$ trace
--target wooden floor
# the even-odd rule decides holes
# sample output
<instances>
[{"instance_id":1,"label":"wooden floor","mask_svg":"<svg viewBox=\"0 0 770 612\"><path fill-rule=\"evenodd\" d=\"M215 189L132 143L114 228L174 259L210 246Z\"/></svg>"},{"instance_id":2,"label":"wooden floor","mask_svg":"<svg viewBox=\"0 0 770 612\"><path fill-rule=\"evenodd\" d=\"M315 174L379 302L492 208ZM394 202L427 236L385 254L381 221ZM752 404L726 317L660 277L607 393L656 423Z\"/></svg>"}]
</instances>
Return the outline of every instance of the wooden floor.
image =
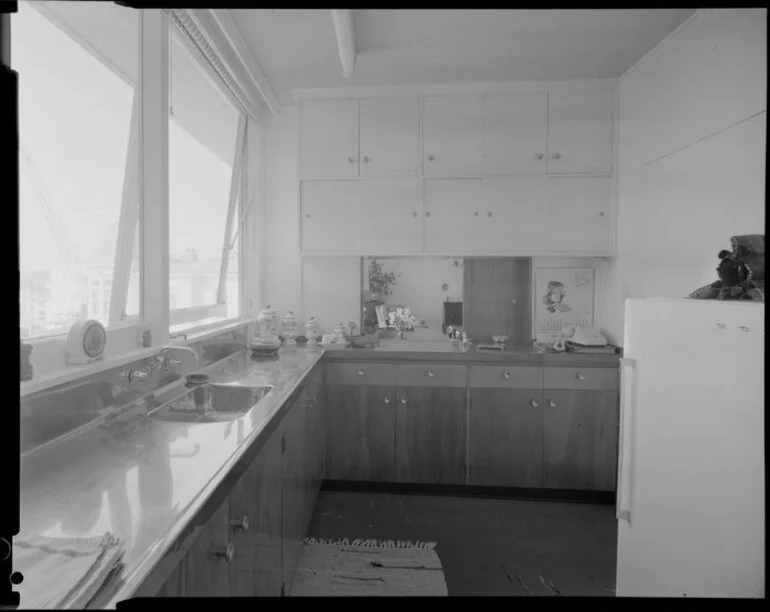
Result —
<instances>
[{"instance_id":1,"label":"wooden floor","mask_svg":"<svg viewBox=\"0 0 770 612\"><path fill-rule=\"evenodd\" d=\"M614 596L617 530L613 506L570 503L403 494L321 491L307 535L318 538L370 538L437 542L436 549L444 569L449 595L576 596Z\"/></svg>"}]
</instances>

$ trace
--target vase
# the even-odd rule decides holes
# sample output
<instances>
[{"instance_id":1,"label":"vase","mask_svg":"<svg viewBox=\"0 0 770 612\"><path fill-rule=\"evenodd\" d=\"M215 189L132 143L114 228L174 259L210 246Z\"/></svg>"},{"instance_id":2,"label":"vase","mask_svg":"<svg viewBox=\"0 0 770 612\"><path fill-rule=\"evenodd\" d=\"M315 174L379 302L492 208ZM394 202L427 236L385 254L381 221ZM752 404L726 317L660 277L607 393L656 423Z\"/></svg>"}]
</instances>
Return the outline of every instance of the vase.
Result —
<instances>
[{"instance_id":1,"label":"vase","mask_svg":"<svg viewBox=\"0 0 770 612\"><path fill-rule=\"evenodd\" d=\"M403 340L405 339L405 334L403 330L399 330L398 333L398 339Z\"/></svg>"}]
</instances>

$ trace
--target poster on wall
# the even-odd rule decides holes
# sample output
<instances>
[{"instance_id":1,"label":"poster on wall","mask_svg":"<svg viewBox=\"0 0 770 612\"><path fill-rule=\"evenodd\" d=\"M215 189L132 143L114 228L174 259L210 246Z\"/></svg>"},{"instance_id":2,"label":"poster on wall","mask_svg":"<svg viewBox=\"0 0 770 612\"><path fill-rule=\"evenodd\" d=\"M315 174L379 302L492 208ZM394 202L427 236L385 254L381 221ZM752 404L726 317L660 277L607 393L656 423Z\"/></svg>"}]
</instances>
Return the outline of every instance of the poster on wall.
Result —
<instances>
[{"instance_id":1,"label":"poster on wall","mask_svg":"<svg viewBox=\"0 0 770 612\"><path fill-rule=\"evenodd\" d=\"M560 338L562 328L578 326L594 326L594 268L535 268L535 303L534 308L536 341L549 344Z\"/></svg>"}]
</instances>

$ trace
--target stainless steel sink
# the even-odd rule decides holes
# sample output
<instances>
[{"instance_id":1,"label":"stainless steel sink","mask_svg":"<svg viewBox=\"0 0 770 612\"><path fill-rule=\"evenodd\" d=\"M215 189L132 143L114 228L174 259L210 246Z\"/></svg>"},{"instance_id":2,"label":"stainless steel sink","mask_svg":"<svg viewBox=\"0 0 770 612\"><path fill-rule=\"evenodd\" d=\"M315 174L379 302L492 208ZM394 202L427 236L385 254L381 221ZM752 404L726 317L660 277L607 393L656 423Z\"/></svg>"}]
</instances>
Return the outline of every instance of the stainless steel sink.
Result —
<instances>
[{"instance_id":1,"label":"stainless steel sink","mask_svg":"<svg viewBox=\"0 0 770 612\"><path fill-rule=\"evenodd\" d=\"M236 384L223 384L211 383L201 387L190 389L181 395L163 404L148 415L150 418L161 421L188 423L212 423L232 421L240 418L273 390L273 386L268 385L258 386L244 386ZM196 400L196 392L198 397L206 394L210 395L210 409L207 413L203 411L200 401Z\"/></svg>"}]
</instances>

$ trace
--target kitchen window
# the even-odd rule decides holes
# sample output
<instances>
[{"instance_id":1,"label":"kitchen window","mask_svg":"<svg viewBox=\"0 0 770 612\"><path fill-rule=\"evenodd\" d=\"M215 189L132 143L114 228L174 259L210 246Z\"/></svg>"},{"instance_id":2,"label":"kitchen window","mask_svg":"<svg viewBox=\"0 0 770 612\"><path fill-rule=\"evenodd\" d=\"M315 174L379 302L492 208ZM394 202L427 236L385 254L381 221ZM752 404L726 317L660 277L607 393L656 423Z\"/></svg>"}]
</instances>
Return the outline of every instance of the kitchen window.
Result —
<instances>
[{"instance_id":1,"label":"kitchen window","mask_svg":"<svg viewBox=\"0 0 770 612\"><path fill-rule=\"evenodd\" d=\"M231 101L218 75L207 66L181 28L172 20L170 25L169 90L169 274L170 292L175 298L170 306L170 332L177 332L192 327L238 317L240 311L237 237L244 186L241 170L246 142L247 120Z\"/></svg>"},{"instance_id":2,"label":"kitchen window","mask_svg":"<svg viewBox=\"0 0 770 612\"><path fill-rule=\"evenodd\" d=\"M138 323L139 252L138 245L138 105L135 87L138 82L139 12L110 3L21 2L12 18L11 56L13 69L19 73L20 205L19 210L21 338L36 340L36 351L45 350L46 339L64 335L78 319L93 317L109 328ZM135 294L129 301L130 283Z\"/></svg>"}]
</instances>

